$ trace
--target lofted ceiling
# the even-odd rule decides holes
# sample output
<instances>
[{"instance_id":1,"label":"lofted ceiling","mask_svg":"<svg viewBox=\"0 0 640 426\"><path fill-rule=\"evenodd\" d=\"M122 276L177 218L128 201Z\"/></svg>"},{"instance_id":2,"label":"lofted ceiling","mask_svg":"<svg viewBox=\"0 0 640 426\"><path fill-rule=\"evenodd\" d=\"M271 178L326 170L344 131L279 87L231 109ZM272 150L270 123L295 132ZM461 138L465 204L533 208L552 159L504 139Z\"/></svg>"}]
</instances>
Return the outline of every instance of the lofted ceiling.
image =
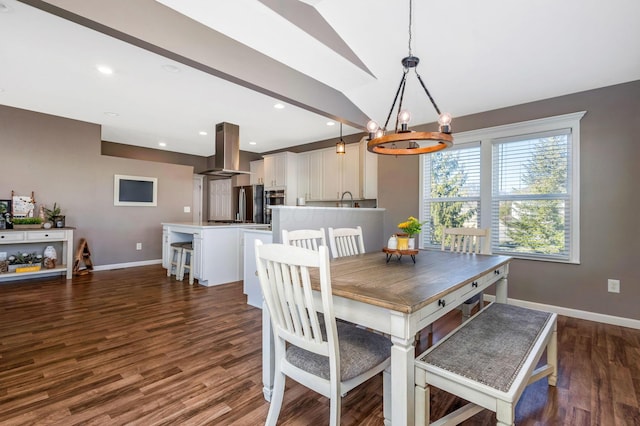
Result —
<instances>
[{"instance_id":1,"label":"lofted ceiling","mask_svg":"<svg viewBox=\"0 0 640 426\"><path fill-rule=\"evenodd\" d=\"M361 132L369 117L383 124L402 75L401 59L408 54L409 1L387 0L121 0L0 0L0 104L101 124L102 140L204 156L214 155L214 125L222 121L240 125L241 150L261 153L340 136L339 122L344 122L344 136ZM440 108L455 117L640 79L640 3L636 0L547 0L510 2L505 0L443 2L414 0L413 11L412 53L422 59L417 69ZM412 113L412 125L434 122L438 117L416 79L410 75L404 104ZM112 67L112 75L100 74L97 65Z\"/></svg>"}]
</instances>

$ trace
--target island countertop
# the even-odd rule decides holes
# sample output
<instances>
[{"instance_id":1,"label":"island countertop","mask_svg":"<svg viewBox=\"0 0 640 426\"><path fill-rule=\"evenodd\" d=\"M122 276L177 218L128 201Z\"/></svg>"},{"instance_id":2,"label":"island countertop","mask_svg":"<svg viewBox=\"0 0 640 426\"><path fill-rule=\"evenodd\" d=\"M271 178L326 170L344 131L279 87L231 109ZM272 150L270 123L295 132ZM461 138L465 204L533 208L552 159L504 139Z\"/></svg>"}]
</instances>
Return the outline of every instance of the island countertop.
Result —
<instances>
[{"instance_id":1,"label":"island countertop","mask_svg":"<svg viewBox=\"0 0 640 426\"><path fill-rule=\"evenodd\" d=\"M249 223L243 223L239 222L235 223L209 222L206 222L163 222L161 226L177 226L198 229L232 228L237 228L260 229L266 230L270 229L271 225L267 224Z\"/></svg>"}]
</instances>

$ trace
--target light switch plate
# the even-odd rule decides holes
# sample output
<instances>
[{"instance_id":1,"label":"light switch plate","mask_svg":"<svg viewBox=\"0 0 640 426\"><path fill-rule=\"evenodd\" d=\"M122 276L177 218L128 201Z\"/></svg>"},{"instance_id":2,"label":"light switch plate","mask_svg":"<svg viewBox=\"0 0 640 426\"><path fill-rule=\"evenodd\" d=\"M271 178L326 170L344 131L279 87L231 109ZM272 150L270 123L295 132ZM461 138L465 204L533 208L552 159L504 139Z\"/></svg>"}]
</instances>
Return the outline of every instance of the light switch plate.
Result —
<instances>
[{"instance_id":1,"label":"light switch plate","mask_svg":"<svg viewBox=\"0 0 640 426\"><path fill-rule=\"evenodd\" d=\"M185 214L186 213L190 213L191 211L190 206L184 206L183 210Z\"/></svg>"},{"instance_id":2,"label":"light switch plate","mask_svg":"<svg viewBox=\"0 0 640 426\"><path fill-rule=\"evenodd\" d=\"M620 280L610 279L608 279L608 291L614 293L620 293Z\"/></svg>"}]
</instances>

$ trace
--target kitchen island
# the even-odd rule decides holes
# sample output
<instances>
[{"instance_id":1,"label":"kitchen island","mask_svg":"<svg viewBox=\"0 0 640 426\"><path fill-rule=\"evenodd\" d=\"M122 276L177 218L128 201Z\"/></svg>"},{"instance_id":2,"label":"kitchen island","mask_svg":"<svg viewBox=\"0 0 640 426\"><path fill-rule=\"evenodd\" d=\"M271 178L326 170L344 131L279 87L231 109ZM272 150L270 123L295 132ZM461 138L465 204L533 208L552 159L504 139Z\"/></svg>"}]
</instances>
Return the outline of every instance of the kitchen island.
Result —
<instances>
[{"instance_id":1,"label":"kitchen island","mask_svg":"<svg viewBox=\"0 0 640 426\"><path fill-rule=\"evenodd\" d=\"M193 242L194 254L192 259L194 276L202 286L213 286L243 280L243 247L244 230L251 229L270 230L269 224L242 223L182 222L184 223L162 223L163 231L163 241L162 262L163 268L168 268L170 261L170 244L177 242Z\"/></svg>"}]
</instances>

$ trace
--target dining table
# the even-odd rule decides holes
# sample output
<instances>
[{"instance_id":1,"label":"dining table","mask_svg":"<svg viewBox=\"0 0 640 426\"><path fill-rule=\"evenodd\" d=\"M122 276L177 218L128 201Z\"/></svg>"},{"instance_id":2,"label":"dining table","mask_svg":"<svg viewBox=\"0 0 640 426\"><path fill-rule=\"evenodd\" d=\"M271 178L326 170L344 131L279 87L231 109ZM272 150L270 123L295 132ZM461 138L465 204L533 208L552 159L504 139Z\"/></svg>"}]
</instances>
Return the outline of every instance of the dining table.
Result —
<instances>
[{"instance_id":1,"label":"dining table","mask_svg":"<svg viewBox=\"0 0 640 426\"><path fill-rule=\"evenodd\" d=\"M336 317L388 335L392 341L390 376L390 386L385 386L383 400L385 425L414 425L414 380L415 334L420 331L486 288L495 284L495 301L507 303L507 278L511 256L471 254L431 250L419 250L414 262L406 258L388 262L384 252L372 252L354 256L332 259L330 269L334 312ZM270 400L274 376L274 342L268 310L263 305L263 391L265 399ZM317 291L317 306L321 306L319 292L320 288L318 271L311 271L312 287Z\"/></svg>"}]
</instances>

